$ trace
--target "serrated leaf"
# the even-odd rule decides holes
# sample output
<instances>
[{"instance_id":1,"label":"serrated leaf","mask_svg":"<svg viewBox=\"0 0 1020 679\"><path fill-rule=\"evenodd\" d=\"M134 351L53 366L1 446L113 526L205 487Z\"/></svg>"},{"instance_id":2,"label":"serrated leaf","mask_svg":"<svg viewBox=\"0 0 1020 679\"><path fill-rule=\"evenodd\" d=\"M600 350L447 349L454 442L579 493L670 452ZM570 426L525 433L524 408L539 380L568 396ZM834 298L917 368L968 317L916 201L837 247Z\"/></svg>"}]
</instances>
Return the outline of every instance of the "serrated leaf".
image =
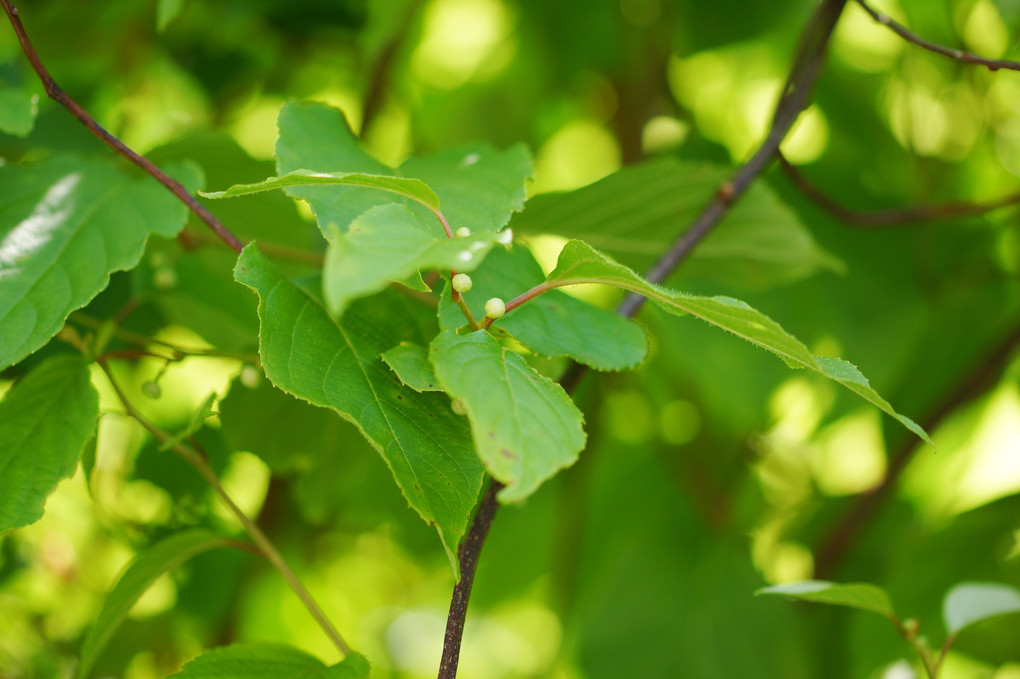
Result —
<instances>
[{"instance_id":1,"label":"serrated leaf","mask_svg":"<svg viewBox=\"0 0 1020 679\"><path fill-rule=\"evenodd\" d=\"M301 650L283 645L263 643L244 643L206 651L188 663L173 677L181 679L366 679L371 675L368 661L361 654L353 653L340 663L327 667L323 662Z\"/></svg>"},{"instance_id":2,"label":"serrated leaf","mask_svg":"<svg viewBox=\"0 0 1020 679\"><path fill-rule=\"evenodd\" d=\"M203 197L214 199L248 195L271 190L310 186L342 186L370 188L393 193L415 201L434 211L440 211L439 199L429 186L417 179L375 174L343 172L317 172L303 169L299 169L278 177L270 177L259 183L235 185L223 191L211 192L199 192Z\"/></svg>"},{"instance_id":3,"label":"serrated leaf","mask_svg":"<svg viewBox=\"0 0 1020 679\"><path fill-rule=\"evenodd\" d=\"M32 131L38 111L38 96L23 88L13 87L0 84L0 132L6 133L19 137L25 137Z\"/></svg>"},{"instance_id":4,"label":"serrated leaf","mask_svg":"<svg viewBox=\"0 0 1020 679\"><path fill-rule=\"evenodd\" d=\"M504 347L487 331L482 330L463 335L444 330L431 344L429 355L441 384L446 392L464 403L478 453L490 475L507 486L497 495L502 502L511 502L524 499L561 469L572 465L585 444L583 416L562 388L530 367L522 356Z\"/></svg>"},{"instance_id":5,"label":"serrated leaf","mask_svg":"<svg viewBox=\"0 0 1020 679\"><path fill-rule=\"evenodd\" d=\"M185 225L186 208L153 179L127 175L102 162L81 160L68 156L59 156L23 166L0 166L0 194L5 197L0 209L0 370L20 360L46 343L60 329L69 313L85 305L107 286L111 272L132 268L137 264L150 234L172 237ZM188 184L198 184L196 170L175 171Z\"/></svg>"},{"instance_id":6,"label":"serrated leaf","mask_svg":"<svg viewBox=\"0 0 1020 679\"><path fill-rule=\"evenodd\" d=\"M506 331L530 351L548 357L568 356L597 370L624 370L634 367L646 358L649 340L641 326L612 312L595 306L558 290L551 290L512 311L500 320L497 327ZM473 288L463 296L476 318L482 318L485 301L493 297L509 300L544 281L546 276L528 248L518 246L509 251L496 247L472 275ZM440 324L443 329L453 329L466 324L460 308L451 302L449 294L444 293L440 302Z\"/></svg>"},{"instance_id":7,"label":"serrated leaf","mask_svg":"<svg viewBox=\"0 0 1020 679\"><path fill-rule=\"evenodd\" d=\"M89 631L82 645L81 658L77 674L78 679L87 677L97 658L124 619L138 600L158 578L193 557L210 549L228 545L226 540L206 530L195 529L176 534L152 546L137 556L127 567L105 599L95 623Z\"/></svg>"},{"instance_id":8,"label":"serrated leaf","mask_svg":"<svg viewBox=\"0 0 1020 679\"><path fill-rule=\"evenodd\" d=\"M98 413L98 395L91 383L87 361L79 355L63 355L48 359L19 380L8 390L0 404L0 533L33 523L43 515L46 500L60 481L73 475L83 448L96 432Z\"/></svg>"},{"instance_id":9,"label":"serrated leaf","mask_svg":"<svg viewBox=\"0 0 1020 679\"><path fill-rule=\"evenodd\" d=\"M378 298L367 299L352 307L341 322L334 319L309 291L287 280L250 244L240 255L235 272L236 279L254 290L259 295L260 353L266 375L278 388L313 404L331 409L355 424L383 456L410 505L428 522L435 524L456 572L456 550L481 487L483 472L472 445L466 422L451 412L448 398L439 394L421 394L402 385L378 356L404 339L389 325L399 320L399 309L377 308Z\"/></svg>"},{"instance_id":10,"label":"serrated leaf","mask_svg":"<svg viewBox=\"0 0 1020 679\"><path fill-rule=\"evenodd\" d=\"M590 283L608 284L644 295L668 312L675 314L690 314L776 354L792 367L810 369L841 384L890 415L934 448L933 442L919 425L897 412L872 387L856 367L841 359L813 356L804 344L788 333L777 323L740 300L726 297L703 297L667 289L650 283L630 269L581 241L569 241L561 252L556 269L549 274L547 281L556 286Z\"/></svg>"},{"instance_id":11,"label":"serrated leaf","mask_svg":"<svg viewBox=\"0 0 1020 679\"><path fill-rule=\"evenodd\" d=\"M381 355L382 359L394 372L403 384L419 392L430 391L442 391L428 357L428 351L424 347L407 342L403 342Z\"/></svg>"},{"instance_id":12,"label":"serrated leaf","mask_svg":"<svg viewBox=\"0 0 1020 679\"><path fill-rule=\"evenodd\" d=\"M959 583L947 593L943 603L943 618L949 635L955 635L968 626L997 616L1020 612L1020 591L1010 586L996 583Z\"/></svg>"},{"instance_id":13,"label":"serrated leaf","mask_svg":"<svg viewBox=\"0 0 1020 679\"><path fill-rule=\"evenodd\" d=\"M757 591L755 595L779 595L798 600L844 606L874 612L887 617L895 615L887 593L879 587L865 583L854 583L842 584L825 581L805 581L762 588Z\"/></svg>"},{"instance_id":14,"label":"serrated leaf","mask_svg":"<svg viewBox=\"0 0 1020 679\"><path fill-rule=\"evenodd\" d=\"M329 241L323 272L324 296L331 314L341 316L351 301L380 291L392 282L403 281L424 269L454 269L465 272L474 270L497 241L498 233L490 231L461 238L448 238L435 219L426 225L404 205L390 204L371 208L353 220L345 233L333 228L327 237Z\"/></svg>"},{"instance_id":15,"label":"serrated leaf","mask_svg":"<svg viewBox=\"0 0 1020 679\"><path fill-rule=\"evenodd\" d=\"M621 170L576 191L538 195L529 201L527 210L514 218L512 226L520 233L547 233L582 239L629 266L644 269L672 245L678 235L712 199L719 186L729 179L733 169L722 165L663 158ZM841 271L845 268L840 260L820 247L793 211L782 202L768 186L758 182L728 212L721 223L693 253L684 271L716 276L730 283L736 280L755 285L791 282L825 269Z\"/></svg>"},{"instance_id":16,"label":"serrated leaf","mask_svg":"<svg viewBox=\"0 0 1020 679\"><path fill-rule=\"evenodd\" d=\"M278 122L280 134L277 144L277 168L280 175L301 169L317 172L359 173L421 179L439 198L443 213L453 229L464 226L476 232L497 230L508 222L512 212L521 209L526 198L525 182L531 175L530 155L522 145L502 151L480 145L455 149L431 156L410 159L398 169L387 167L363 151L340 110L321 103L291 102L282 109ZM325 236L331 225L343 229L361 213L373 206L394 202L392 196L361 187L300 187L287 189L290 195L308 201L318 219L320 228ZM422 211L422 222L428 219L424 209L411 206Z\"/></svg>"}]
</instances>

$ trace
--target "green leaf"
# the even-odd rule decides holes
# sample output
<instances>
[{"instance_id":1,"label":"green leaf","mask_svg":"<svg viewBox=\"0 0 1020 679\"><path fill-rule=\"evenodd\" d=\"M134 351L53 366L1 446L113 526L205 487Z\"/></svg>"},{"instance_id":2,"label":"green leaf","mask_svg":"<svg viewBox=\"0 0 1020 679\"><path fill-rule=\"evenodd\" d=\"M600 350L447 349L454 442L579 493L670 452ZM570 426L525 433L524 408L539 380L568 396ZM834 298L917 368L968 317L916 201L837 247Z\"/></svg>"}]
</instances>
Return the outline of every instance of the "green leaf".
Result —
<instances>
[{"instance_id":1,"label":"green leaf","mask_svg":"<svg viewBox=\"0 0 1020 679\"><path fill-rule=\"evenodd\" d=\"M305 652L289 646L264 643L244 643L206 651L188 663L173 678L185 679L368 679L370 670L367 660L355 652L338 664L328 667L321 661Z\"/></svg>"},{"instance_id":2,"label":"green leaf","mask_svg":"<svg viewBox=\"0 0 1020 679\"><path fill-rule=\"evenodd\" d=\"M60 480L71 476L75 471L82 449L95 433L98 414L98 395L90 381L88 362L79 355L63 355L48 359L19 380L8 390L0 404L0 533L33 523L43 515L45 502Z\"/></svg>"},{"instance_id":3,"label":"green leaf","mask_svg":"<svg viewBox=\"0 0 1020 679\"><path fill-rule=\"evenodd\" d=\"M960 583L952 588L946 595L943 604L943 618L949 635L956 635L966 627L996 616L1020 612L1020 592L1016 589L1006 585L994 583Z\"/></svg>"},{"instance_id":4,"label":"green leaf","mask_svg":"<svg viewBox=\"0 0 1020 679\"><path fill-rule=\"evenodd\" d=\"M407 338L404 330L393 325L401 321L401 310L386 306L378 296L353 305L341 323L330 316L317 298L306 289L286 280L251 244L241 254L234 274L237 280L256 291L259 297L260 351L266 375L278 388L318 406L330 408L355 424L383 456L410 505L429 523L434 523L456 571L456 551L481 488L483 471L475 454L466 422L451 412L448 398L439 394L421 394L403 386L378 356Z\"/></svg>"},{"instance_id":5,"label":"green leaf","mask_svg":"<svg viewBox=\"0 0 1020 679\"><path fill-rule=\"evenodd\" d=\"M895 615L887 593L879 587L865 583L857 583L841 584L824 581L805 581L762 588L757 591L755 595L779 595L798 600L844 606L874 612L887 617Z\"/></svg>"},{"instance_id":6,"label":"green leaf","mask_svg":"<svg viewBox=\"0 0 1020 679\"><path fill-rule=\"evenodd\" d=\"M174 535L156 544L137 556L125 570L105 600L94 625L89 631L83 643L77 677L83 679L87 676L99 655L121 623L144 592L161 576L194 556L214 548L228 545L226 540L202 529L194 529Z\"/></svg>"},{"instance_id":7,"label":"green leaf","mask_svg":"<svg viewBox=\"0 0 1020 679\"><path fill-rule=\"evenodd\" d=\"M666 250L713 197L719 186L729 179L733 169L720 165L663 158L623 169L576 191L538 195L529 201L527 210L514 218L512 226L521 233L551 233L584 240L631 267L645 269ZM684 268L688 273L711 275L731 283L736 280L755 285L791 282L826 269L842 271L845 265L818 245L793 211L782 202L766 184L755 183L694 252Z\"/></svg>"},{"instance_id":8,"label":"green leaf","mask_svg":"<svg viewBox=\"0 0 1020 679\"><path fill-rule=\"evenodd\" d=\"M0 194L5 197L0 209L0 277L4 289L0 299L0 370L20 360L46 343L61 328L68 313L84 306L108 285L110 273L136 266L150 234L173 238L185 224L186 208L154 179L127 175L102 162L81 160L68 156L58 156L30 165L0 167ZM196 171L176 172L188 184L198 184Z\"/></svg>"},{"instance_id":9,"label":"green leaf","mask_svg":"<svg viewBox=\"0 0 1020 679\"><path fill-rule=\"evenodd\" d=\"M0 84L0 131L9 134L20 137L25 137L32 131L38 111L38 96L23 88L12 87Z\"/></svg>"},{"instance_id":10,"label":"green leaf","mask_svg":"<svg viewBox=\"0 0 1020 679\"><path fill-rule=\"evenodd\" d=\"M465 272L474 270L483 260L499 237L497 233L491 231L462 238L448 238L435 219L426 225L404 205L390 204L371 208L353 220L346 233L332 228L327 236L329 241L323 273L324 298L331 313L339 317L354 299L381 291L391 282L401 282L424 269L452 269Z\"/></svg>"},{"instance_id":11,"label":"green leaf","mask_svg":"<svg viewBox=\"0 0 1020 679\"><path fill-rule=\"evenodd\" d=\"M223 191L213 192L199 192L203 197L215 199L247 195L272 190L308 186L347 186L369 188L390 192L410 199L423 205L433 211L440 211L439 199L429 186L419 180L388 175L342 172L318 172L300 169L288 173L280 177L271 177L259 183L235 185Z\"/></svg>"},{"instance_id":12,"label":"green leaf","mask_svg":"<svg viewBox=\"0 0 1020 679\"><path fill-rule=\"evenodd\" d=\"M437 376L446 392L464 403L478 453L490 474L506 486L497 496L502 502L511 502L524 499L559 470L573 464L585 443L583 416L563 389L531 368L522 356L504 347L487 331L478 331L462 336L452 331L443 331L432 343L429 354Z\"/></svg>"},{"instance_id":13,"label":"green leaf","mask_svg":"<svg viewBox=\"0 0 1020 679\"><path fill-rule=\"evenodd\" d=\"M324 104L303 102L287 104L280 113L278 124L280 135L277 143L278 173L282 175L298 170L317 172L359 173L420 179L434 191L442 206L443 213L453 229L464 226L476 232L497 230L508 222L512 212L522 209L526 196L526 182L531 174L530 156L524 146L516 146L502 152L483 145L459 148L427 157L409 159L398 169L388 167L373 158L362 149L339 110ZM308 201L316 215L324 236L333 225L344 230L359 214L374 206L394 202L391 196L359 186L328 187L295 187L287 190L290 195ZM422 213L422 221L426 221L425 209L414 207Z\"/></svg>"},{"instance_id":14,"label":"green leaf","mask_svg":"<svg viewBox=\"0 0 1020 679\"><path fill-rule=\"evenodd\" d=\"M184 7L184 0L158 0L157 11L157 19L156 24L157 32L162 33L167 27L171 23L179 16Z\"/></svg>"},{"instance_id":15,"label":"green leaf","mask_svg":"<svg viewBox=\"0 0 1020 679\"><path fill-rule=\"evenodd\" d=\"M424 347L408 342L402 342L398 345L382 354L382 358L398 377L403 384L419 392L430 391L442 391L428 357L428 352Z\"/></svg>"},{"instance_id":16,"label":"green leaf","mask_svg":"<svg viewBox=\"0 0 1020 679\"><path fill-rule=\"evenodd\" d=\"M642 362L647 355L648 341L643 328L635 322L557 290L551 290L515 309L499 320L497 327L505 330L530 351L543 356L568 356L597 370L623 370L631 368ZM509 300L544 281L546 276L527 247L518 246L509 251L499 248L492 250L484 262L472 275L473 288L463 296L476 318L482 318L485 301L493 297ZM446 292L440 301L440 321L442 329L454 329L465 324L463 313Z\"/></svg>"},{"instance_id":17,"label":"green leaf","mask_svg":"<svg viewBox=\"0 0 1020 679\"><path fill-rule=\"evenodd\" d=\"M649 283L632 270L580 241L569 241L561 253L556 268L550 273L547 280L557 286L587 283L599 283L611 285L644 295L670 313L692 315L774 353L793 368L808 368L841 384L890 415L934 448L933 442L919 425L897 412L872 387L856 367L841 359L813 356L805 345L787 332L777 323L740 300L726 297L702 297L671 290Z\"/></svg>"}]
</instances>

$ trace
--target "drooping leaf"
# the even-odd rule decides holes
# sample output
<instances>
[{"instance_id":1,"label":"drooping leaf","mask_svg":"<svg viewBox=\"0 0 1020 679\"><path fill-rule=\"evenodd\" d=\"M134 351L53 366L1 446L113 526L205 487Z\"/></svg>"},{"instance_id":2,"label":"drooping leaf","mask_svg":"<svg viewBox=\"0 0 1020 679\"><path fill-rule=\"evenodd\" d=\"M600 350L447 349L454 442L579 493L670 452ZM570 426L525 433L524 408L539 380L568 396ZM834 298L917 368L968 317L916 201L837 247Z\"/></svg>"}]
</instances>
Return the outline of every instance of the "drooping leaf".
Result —
<instances>
[{"instance_id":1,"label":"drooping leaf","mask_svg":"<svg viewBox=\"0 0 1020 679\"><path fill-rule=\"evenodd\" d=\"M813 356L805 345L787 332L777 323L740 300L726 297L708 297L691 295L651 284L633 271L581 241L569 241L561 252L556 269L550 273L547 280L557 286L585 283L599 283L611 285L644 295L668 312L676 314L690 314L774 353L792 367L810 369L843 385L894 418L930 445L935 446L922 428L910 419L898 413L872 387L856 367L841 359Z\"/></svg>"},{"instance_id":2,"label":"drooping leaf","mask_svg":"<svg viewBox=\"0 0 1020 679\"><path fill-rule=\"evenodd\" d=\"M434 219L426 224L403 205L389 204L371 208L353 220L345 233L333 228L327 236L329 241L323 273L324 296L331 313L339 317L354 299L381 291L391 282L400 282L424 269L438 269L472 271L479 265L500 236L492 231L473 234L465 238L448 238L441 227Z\"/></svg>"},{"instance_id":3,"label":"drooping leaf","mask_svg":"<svg viewBox=\"0 0 1020 679\"><path fill-rule=\"evenodd\" d=\"M127 567L105 599L95 623L89 631L83 643L77 677L83 679L87 676L99 655L136 602L159 577L191 558L208 550L227 545L227 540L202 529L195 529L176 534L152 546L137 556Z\"/></svg>"},{"instance_id":4,"label":"drooping leaf","mask_svg":"<svg viewBox=\"0 0 1020 679\"><path fill-rule=\"evenodd\" d=\"M20 137L25 137L32 131L38 111L38 96L32 93L25 88L13 87L0 83L0 131L9 134Z\"/></svg>"},{"instance_id":5,"label":"drooping leaf","mask_svg":"<svg viewBox=\"0 0 1020 679\"><path fill-rule=\"evenodd\" d=\"M104 162L85 161L69 156L57 156L28 166L0 166L0 194L5 197L0 209L0 369L17 362L46 343L57 332L70 312L82 307L107 286L111 272L136 266L150 234L172 237L184 226L186 208L154 179L128 176ZM184 168L174 173L188 184L198 184L197 170Z\"/></svg>"},{"instance_id":6,"label":"drooping leaf","mask_svg":"<svg viewBox=\"0 0 1020 679\"><path fill-rule=\"evenodd\" d=\"M512 226L521 233L550 233L584 240L629 266L643 270L667 250L732 173L732 168L713 164L682 161L672 158L661 158L636 166L625 168L577 191L538 195L529 201L527 210L514 218ZM756 285L791 282L825 269L842 271L843 263L820 247L798 218L767 186L757 182L727 214L722 223L697 247L683 270L715 275L730 282L737 280Z\"/></svg>"},{"instance_id":7,"label":"drooping leaf","mask_svg":"<svg viewBox=\"0 0 1020 679\"><path fill-rule=\"evenodd\" d=\"M960 583L952 588L946 595L943 604L943 619L949 634L954 635L969 626L996 616L1020 612L1020 592L1012 586L995 583Z\"/></svg>"},{"instance_id":8,"label":"drooping leaf","mask_svg":"<svg viewBox=\"0 0 1020 679\"><path fill-rule=\"evenodd\" d=\"M824 581L806 581L761 588L755 595L779 595L794 599L849 607L874 612L887 617L893 616L894 612L887 593L879 587L865 583L854 583L842 584Z\"/></svg>"},{"instance_id":9,"label":"drooping leaf","mask_svg":"<svg viewBox=\"0 0 1020 679\"><path fill-rule=\"evenodd\" d=\"M647 354L648 341L643 329L636 323L558 290L551 290L531 300L500 319L498 327L505 330L530 351L547 357L568 356L597 370L623 370L631 368L642 362ZM541 267L527 248L518 246L509 251L496 247L472 275L473 288L463 296L476 318L482 318L484 302L494 296L507 301L543 282L545 277ZM444 293L440 303L440 321L442 329L453 329L465 324L461 309Z\"/></svg>"},{"instance_id":10,"label":"drooping leaf","mask_svg":"<svg viewBox=\"0 0 1020 679\"><path fill-rule=\"evenodd\" d=\"M451 411L448 399L441 394L422 394L403 386L379 356L406 338L394 324L401 321L401 309L381 307L378 296L353 305L341 323L328 314L320 301L310 291L284 279L251 244L242 252L235 271L236 279L259 294L260 351L266 375L278 388L318 406L330 408L358 426L370 442L379 450L409 503L427 522L435 524L456 571L456 551L482 483L482 469L474 452L466 422Z\"/></svg>"},{"instance_id":11,"label":"drooping leaf","mask_svg":"<svg viewBox=\"0 0 1020 679\"><path fill-rule=\"evenodd\" d=\"M321 103L295 102L284 106L278 121L280 135L277 143L278 173L282 175L297 170L385 175L420 179L437 194L444 215L453 229L468 227L474 232L496 231L508 222L512 212L520 210L526 198L525 183L531 174L530 156L524 146L516 146L502 152L482 145L450 150L433 156L409 159L398 169L389 168L362 150L340 110ZM356 217L370 207L394 202L393 195L361 187L298 187L287 189L289 195L309 201L325 236L331 224L343 230ZM423 213L426 209L410 206Z\"/></svg>"},{"instance_id":12,"label":"drooping leaf","mask_svg":"<svg viewBox=\"0 0 1020 679\"><path fill-rule=\"evenodd\" d=\"M440 210L439 199L429 186L417 179L375 174L344 172L321 172L299 169L278 177L270 177L259 183L235 185L223 191L209 192L199 192L203 197L215 199L248 195L266 191L306 186L344 186L368 188L394 193L417 202L434 211Z\"/></svg>"},{"instance_id":13,"label":"drooping leaf","mask_svg":"<svg viewBox=\"0 0 1020 679\"><path fill-rule=\"evenodd\" d=\"M419 392L430 391L442 391L428 357L428 351L424 347L407 342L402 342L398 345L382 354L382 358L398 377L403 384Z\"/></svg>"},{"instance_id":14,"label":"drooping leaf","mask_svg":"<svg viewBox=\"0 0 1020 679\"><path fill-rule=\"evenodd\" d=\"M64 355L48 359L14 384L0 402L0 533L33 523L43 515L45 502L60 480L71 476L75 471L82 449L95 434L98 414L98 396L90 381L88 363L82 356Z\"/></svg>"},{"instance_id":15,"label":"drooping leaf","mask_svg":"<svg viewBox=\"0 0 1020 679\"><path fill-rule=\"evenodd\" d=\"M322 661L298 649L283 645L263 643L244 643L206 651L188 663L173 677L180 679L367 679L370 675L370 667L365 657L355 652L336 665L327 667Z\"/></svg>"},{"instance_id":16,"label":"drooping leaf","mask_svg":"<svg viewBox=\"0 0 1020 679\"><path fill-rule=\"evenodd\" d=\"M583 416L562 388L530 367L522 356L504 347L488 332L482 330L460 336L453 331L443 331L431 344L429 355L441 384L446 392L464 403L478 453L490 474L506 486L499 494L500 501L511 502L524 499L558 471L573 464L585 443Z\"/></svg>"}]
</instances>

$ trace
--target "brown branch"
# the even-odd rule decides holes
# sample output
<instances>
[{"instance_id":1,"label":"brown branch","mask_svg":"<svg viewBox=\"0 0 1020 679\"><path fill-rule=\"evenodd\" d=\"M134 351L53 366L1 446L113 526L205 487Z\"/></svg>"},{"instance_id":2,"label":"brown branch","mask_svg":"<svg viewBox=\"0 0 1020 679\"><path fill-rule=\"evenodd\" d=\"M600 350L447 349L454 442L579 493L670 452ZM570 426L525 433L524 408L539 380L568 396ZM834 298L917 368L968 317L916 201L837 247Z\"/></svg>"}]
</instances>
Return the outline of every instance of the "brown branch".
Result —
<instances>
[{"instance_id":1,"label":"brown branch","mask_svg":"<svg viewBox=\"0 0 1020 679\"><path fill-rule=\"evenodd\" d=\"M916 223L979 215L1020 204L1020 192L986 202L954 201L903 208L874 211L870 212L856 211L846 207L812 184L799 170L780 154L778 160L784 172L798 190L818 206L838 219L851 226L864 229L875 228L887 228Z\"/></svg>"},{"instance_id":2,"label":"brown branch","mask_svg":"<svg viewBox=\"0 0 1020 679\"><path fill-rule=\"evenodd\" d=\"M774 157L781 142L799 115L809 104L814 84L820 74L828 41L847 0L824 0L806 26L781 98L776 107L770 132L758 150L731 180L720 186L713 201L646 275L647 280L657 283L668 277L725 215L729 209ZM443 652L438 679L455 679L465 619L477 561L489 528L499 507L495 494L504 486L493 479L470 526L467 537L459 550L461 580L455 585L446 627ZM586 372L585 366L573 363L561 377L560 384L568 393L572 392ZM632 293L617 309L617 313L628 318L634 316L641 308L646 298Z\"/></svg>"},{"instance_id":3,"label":"brown branch","mask_svg":"<svg viewBox=\"0 0 1020 679\"><path fill-rule=\"evenodd\" d=\"M378 57L373 66L363 107L361 127L359 136L364 137L367 130L374 121L382 108L396 58L409 31L412 23L422 4L421 0L414 0L407 8L394 34L380 52Z\"/></svg>"},{"instance_id":4,"label":"brown branch","mask_svg":"<svg viewBox=\"0 0 1020 679\"><path fill-rule=\"evenodd\" d=\"M829 577L842 561L855 541L859 539L864 529L893 489L906 467L920 448L913 439L908 439L891 454L889 465L881 482L870 491L857 497L854 504L829 531L817 550L815 577L822 579ZM1020 345L1020 324L1009 332L973 369L969 370L959 384L949 390L942 399L922 421L921 426L927 431L932 432L950 415L961 407L971 402L997 384L1015 352Z\"/></svg>"},{"instance_id":5,"label":"brown branch","mask_svg":"<svg viewBox=\"0 0 1020 679\"><path fill-rule=\"evenodd\" d=\"M1002 69L1020 71L1020 62L998 59L988 59L959 49L949 48L930 41L913 32L884 13L879 12L870 7L864 0L856 0L858 4L876 21L886 26L904 39L924 49L961 62L984 66L993 72Z\"/></svg>"},{"instance_id":6,"label":"brown branch","mask_svg":"<svg viewBox=\"0 0 1020 679\"><path fill-rule=\"evenodd\" d=\"M169 176L150 161L137 153L101 126L72 98L59 87L43 64L33 47L24 29L17 10L9 0L0 0L26 56L42 83L48 96L63 106L91 132L105 144L152 176L169 190L195 214L212 229L220 239L237 252L243 250L244 244L227 228L181 184Z\"/></svg>"}]
</instances>

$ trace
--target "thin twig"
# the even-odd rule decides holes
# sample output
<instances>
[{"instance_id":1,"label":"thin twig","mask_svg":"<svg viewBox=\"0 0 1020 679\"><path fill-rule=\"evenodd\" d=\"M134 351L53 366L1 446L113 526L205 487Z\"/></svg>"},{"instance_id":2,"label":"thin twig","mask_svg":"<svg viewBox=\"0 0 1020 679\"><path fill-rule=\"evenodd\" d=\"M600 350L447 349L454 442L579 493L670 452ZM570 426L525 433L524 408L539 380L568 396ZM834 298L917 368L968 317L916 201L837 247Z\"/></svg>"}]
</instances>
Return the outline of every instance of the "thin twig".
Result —
<instances>
[{"instance_id":1,"label":"thin twig","mask_svg":"<svg viewBox=\"0 0 1020 679\"><path fill-rule=\"evenodd\" d=\"M817 550L815 577L822 579L830 577L849 551L854 542L859 539L864 529L892 490L919 447L913 439L907 439L890 457L886 472L880 483L869 492L859 495L851 507L826 534ZM947 392L943 398L921 422L922 429L932 432L951 414L984 393L998 382L1016 350L1020 347L1020 324L1014 328L972 369L967 371L963 380Z\"/></svg>"},{"instance_id":2,"label":"thin twig","mask_svg":"<svg viewBox=\"0 0 1020 679\"><path fill-rule=\"evenodd\" d=\"M813 185L799 170L780 154L778 160L784 172L798 190L818 206L838 219L851 226L864 229L889 228L910 224L986 214L993 211L1020 204L1020 192L987 202L977 202L955 201L903 208L866 212L849 209Z\"/></svg>"},{"instance_id":3,"label":"thin twig","mask_svg":"<svg viewBox=\"0 0 1020 679\"><path fill-rule=\"evenodd\" d=\"M105 144L152 176L169 190L196 215L212 229L220 239L238 253L245 245L227 228L181 184L169 176L149 160L140 155L102 127L72 98L59 87L43 64L33 47L21 22L18 11L9 0L0 0L28 60L40 79L48 96L63 106L91 132Z\"/></svg>"},{"instance_id":4,"label":"thin twig","mask_svg":"<svg viewBox=\"0 0 1020 679\"><path fill-rule=\"evenodd\" d=\"M949 48L930 41L913 32L884 13L879 12L871 7L863 0L856 0L858 4L876 21L886 26L906 40L924 49L961 62L984 66L993 72L1001 69L1014 70L1020 70L1020 62L998 59L987 59L959 49Z\"/></svg>"},{"instance_id":5,"label":"thin twig","mask_svg":"<svg viewBox=\"0 0 1020 679\"><path fill-rule=\"evenodd\" d=\"M770 132L758 150L733 178L718 189L714 200L648 273L645 278L655 283L663 281L690 253L722 218L774 156L781 142L801 112L809 104L814 85L820 73L827 44L847 0L825 0L816 11L802 33L801 42L782 95L776 107ZM464 624L475 567L487 533L498 507L494 495L504 486L493 480L469 528L468 535L460 549L461 580L455 585L447 622L443 654L438 679L455 679ZM560 383L570 394L587 370L575 362L561 377ZM617 313L628 318L636 314L646 300L643 296L632 294L617 308ZM482 539L470 539L470 535L480 535Z\"/></svg>"},{"instance_id":6,"label":"thin twig","mask_svg":"<svg viewBox=\"0 0 1020 679\"><path fill-rule=\"evenodd\" d=\"M364 137L368 129L375 120L382 107L388 89L393 68L398 54L409 32L414 19L422 4L421 0L413 0L406 9L404 14L390 39L380 52L373 66L366 95L364 101L361 128L359 136Z\"/></svg>"},{"instance_id":7,"label":"thin twig","mask_svg":"<svg viewBox=\"0 0 1020 679\"><path fill-rule=\"evenodd\" d=\"M278 571L336 647L345 657L351 653L350 647L324 613L276 548L255 522L250 519L236 504L225 490L208 462L208 455L192 440L190 446L175 438L146 419L132 404L123 391L106 362L100 359L98 362L122 404L126 414L135 420L160 442L169 444L170 448L199 472L207 482L222 503L241 524L264 558Z\"/></svg>"}]
</instances>

